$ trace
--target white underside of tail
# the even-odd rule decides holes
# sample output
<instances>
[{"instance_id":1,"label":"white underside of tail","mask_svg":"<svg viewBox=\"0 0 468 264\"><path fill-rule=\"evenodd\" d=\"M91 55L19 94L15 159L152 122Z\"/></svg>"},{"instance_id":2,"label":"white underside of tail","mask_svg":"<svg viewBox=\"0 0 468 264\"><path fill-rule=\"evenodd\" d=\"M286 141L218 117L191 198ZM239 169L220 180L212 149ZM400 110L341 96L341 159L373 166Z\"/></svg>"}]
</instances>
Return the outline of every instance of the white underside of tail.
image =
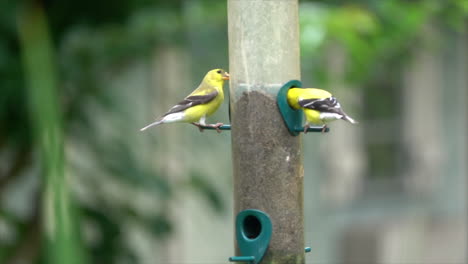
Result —
<instances>
[{"instance_id":1,"label":"white underside of tail","mask_svg":"<svg viewBox=\"0 0 468 264\"><path fill-rule=\"evenodd\" d=\"M344 116L336 113L321 112L323 113L320 113L320 119L323 121L331 121L340 119Z\"/></svg>"},{"instance_id":2,"label":"white underside of tail","mask_svg":"<svg viewBox=\"0 0 468 264\"><path fill-rule=\"evenodd\" d=\"M355 124L359 123L352 118L346 115L344 118L344 120L346 120L353 124Z\"/></svg>"},{"instance_id":3,"label":"white underside of tail","mask_svg":"<svg viewBox=\"0 0 468 264\"><path fill-rule=\"evenodd\" d=\"M154 122L140 129L140 131L143 131L149 128L160 124L167 123L172 123L176 122L183 121L185 116L183 112L178 112L180 113L173 113L165 116L160 120Z\"/></svg>"},{"instance_id":4,"label":"white underside of tail","mask_svg":"<svg viewBox=\"0 0 468 264\"><path fill-rule=\"evenodd\" d=\"M331 113L324 112L320 113L320 119L325 122L341 119L345 120L353 124L357 124L359 122L357 122L353 119L350 117L346 115L336 114L338 113Z\"/></svg>"}]
</instances>

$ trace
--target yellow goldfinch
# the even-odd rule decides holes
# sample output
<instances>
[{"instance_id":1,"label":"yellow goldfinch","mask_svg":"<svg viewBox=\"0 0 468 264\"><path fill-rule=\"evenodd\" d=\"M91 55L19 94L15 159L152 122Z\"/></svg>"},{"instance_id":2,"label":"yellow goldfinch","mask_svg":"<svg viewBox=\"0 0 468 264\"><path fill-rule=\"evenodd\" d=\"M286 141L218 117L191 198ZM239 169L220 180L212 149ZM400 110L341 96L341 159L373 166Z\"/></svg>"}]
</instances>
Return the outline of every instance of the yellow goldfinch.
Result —
<instances>
[{"instance_id":1,"label":"yellow goldfinch","mask_svg":"<svg viewBox=\"0 0 468 264\"><path fill-rule=\"evenodd\" d=\"M303 109L306 119L306 124L304 127L304 133L306 133L311 124L323 125L322 133L326 129L327 123L335 120L342 119L354 124L358 123L346 114L342 109L340 104L335 97L333 97L331 93L321 89L311 88L291 88L288 92L287 97L289 105L295 109Z\"/></svg>"},{"instance_id":2,"label":"yellow goldfinch","mask_svg":"<svg viewBox=\"0 0 468 264\"><path fill-rule=\"evenodd\" d=\"M225 80L229 80L229 74L221 69L215 69L208 72L198 87L189 95L185 99L174 106L158 120L142 128L140 131L146 130L147 128L161 124L167 123L184 122L191 123L199 128L202 132L204 127L213 127L220 133L219 127L223 125L222 123L210 124L205 124L206 117L214 113L219 107L224 100L223 85Z\"/></svg>"}]
</instances>

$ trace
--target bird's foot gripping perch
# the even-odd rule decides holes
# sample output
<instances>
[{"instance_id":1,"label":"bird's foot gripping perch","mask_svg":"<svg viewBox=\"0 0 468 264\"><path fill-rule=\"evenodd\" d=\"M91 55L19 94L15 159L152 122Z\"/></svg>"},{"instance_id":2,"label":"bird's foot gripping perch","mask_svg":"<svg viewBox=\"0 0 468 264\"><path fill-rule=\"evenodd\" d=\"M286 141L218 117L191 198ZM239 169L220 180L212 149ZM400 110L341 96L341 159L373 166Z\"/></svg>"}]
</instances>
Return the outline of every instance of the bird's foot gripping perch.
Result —
<instances>
[{"instance_id":1,"label":"bird's foot gripping perch","mask_svg":"<svg viewBox=\"0 0 468 264\"><path fill-rule=\"evenodd\" d=\"M205 124L205 125L195 122L192 123L192 124L198 127L201 133L202 131L203 133L204 129L215 129L218 133L222 133L221 132L220 126L221 128L224 124L223 123L209 124Z\"/></svg>"},{"instance_id":2,"label":"bird's foot gripping perch","mask_svg":"<svg viewBox=\"0 0 468 264\"><path fill-rule=\"evenodd\" d=\"M321 132L324 133L326 132L328 127L327 127L326 123L325 125L323 125Z\"/></svg>"}]
</instances>

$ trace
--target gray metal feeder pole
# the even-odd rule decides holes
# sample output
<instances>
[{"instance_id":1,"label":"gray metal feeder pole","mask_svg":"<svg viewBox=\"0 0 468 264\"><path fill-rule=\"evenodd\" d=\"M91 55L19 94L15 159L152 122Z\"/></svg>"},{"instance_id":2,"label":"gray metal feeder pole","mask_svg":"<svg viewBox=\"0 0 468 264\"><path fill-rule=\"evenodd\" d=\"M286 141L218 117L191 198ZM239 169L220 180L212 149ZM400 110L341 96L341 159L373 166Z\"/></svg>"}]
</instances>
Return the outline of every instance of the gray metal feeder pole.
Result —
<instances>
[{"instance_id":1,"label":"gray metal feeder pole","mask_svg":"<svg viewBox=\"0 0 468 264\"><path fill-rule=\"evenodd\" d=\"M281 86L289 80L300 79L300 64L298 6L298 0L228 0L229 70L231 75L230 88L230 99L232 132L232 146L234 178L234 198L235 214L246 209L257 209L266 212L271 218L273 228L271 242L262 263L304 263L303 174L301 136L291 136L284 123L277 107L276 96Z\"/></svg>"}]
</instances>

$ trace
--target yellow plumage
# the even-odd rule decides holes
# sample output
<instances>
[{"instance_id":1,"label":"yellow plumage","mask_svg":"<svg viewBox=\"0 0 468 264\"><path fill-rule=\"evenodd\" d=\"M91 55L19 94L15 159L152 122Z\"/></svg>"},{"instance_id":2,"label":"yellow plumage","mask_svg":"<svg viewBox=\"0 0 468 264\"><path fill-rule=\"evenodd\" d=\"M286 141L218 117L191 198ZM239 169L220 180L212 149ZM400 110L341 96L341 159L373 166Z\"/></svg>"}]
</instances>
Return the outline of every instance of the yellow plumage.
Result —
<instances>
[{"instance_id":1,"label":"yellow plumage","mask_svg":"<svg viewBox=\"0 0 468 264\"><path fill-rule=\"evenodd\" d=\"M295 109L299 109L303 108L299 105L299 100L304 99L316 99L332 97L332 94L327 91L321 89L313 88L290 88L287 97L289 105Z\"/></svg>"},{"instance_id":2,"label":"yellow plumage","mask_svg":"<svg viewBox=\"0 0 468 264\"><path fill-rule=\"evenodd\" d=\"M325 90L313 88L291 88L288 92L287 97L289 105L295 109L303 109L306 118L306 122L304 131L306 131L310 124L323 125L325 130L327 123L335 120L342 119L354 124L357 123L343 111L340 104L332 94Z\"/></svg>"},{"instance_id":3,"label":"yellow plumage","mask_svg":"<svg viewBox=\"0 0 468 264\"><path fill-rule=\"evenodd\" d=\"M197 89L196 89L182 101L172 107L169 111L156 121L148 125L141 129L142 131L150 127L165 123L186 122L191 123L202 129L203 126L208 126L216 128L219 132L218 128L222 125L221 123L206 125L205 122L205 118L215 112L223 102L224 98L223 85L225 80L229 80L229 74L221 69L214 69L207 73Z\"/></svg>"}]
</instances>

